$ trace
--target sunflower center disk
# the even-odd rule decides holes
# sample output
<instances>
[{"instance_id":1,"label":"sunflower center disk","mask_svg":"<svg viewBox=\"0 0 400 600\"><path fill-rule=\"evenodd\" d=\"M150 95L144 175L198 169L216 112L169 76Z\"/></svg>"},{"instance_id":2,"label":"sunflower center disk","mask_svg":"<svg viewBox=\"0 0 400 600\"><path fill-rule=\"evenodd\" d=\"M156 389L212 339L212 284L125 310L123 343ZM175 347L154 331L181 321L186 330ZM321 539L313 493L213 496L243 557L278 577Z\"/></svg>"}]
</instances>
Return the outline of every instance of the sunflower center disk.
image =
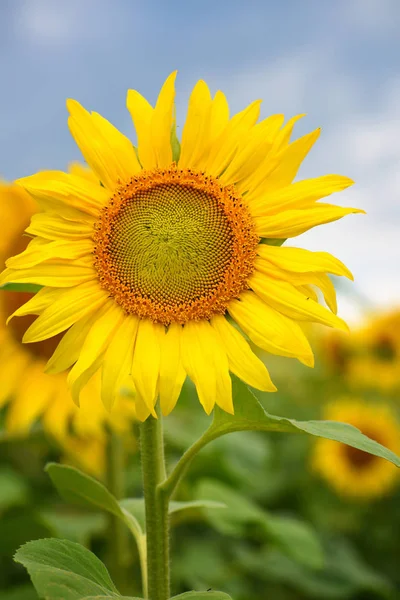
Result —
<instances>
[{"instance_id":1,"label":"sunflower center disk","mask_svg":"<svg viewBox=\"0 0 400 600\"><path fill-rule=\"evenodd\" d=\"M166 325L172 322L184 323L189 320L209 318L215 313L223 313L231 299L247 287L246 281L252 271L258 240L250 215L240 196L236 194L233 188L221 187L216 179L188 170L179 170L174 166L166 170L145 171L120 188L103 210L96 225L95 240L95 265L102 285L128 313L148 318Z\"/></svg>"}]
</instances>

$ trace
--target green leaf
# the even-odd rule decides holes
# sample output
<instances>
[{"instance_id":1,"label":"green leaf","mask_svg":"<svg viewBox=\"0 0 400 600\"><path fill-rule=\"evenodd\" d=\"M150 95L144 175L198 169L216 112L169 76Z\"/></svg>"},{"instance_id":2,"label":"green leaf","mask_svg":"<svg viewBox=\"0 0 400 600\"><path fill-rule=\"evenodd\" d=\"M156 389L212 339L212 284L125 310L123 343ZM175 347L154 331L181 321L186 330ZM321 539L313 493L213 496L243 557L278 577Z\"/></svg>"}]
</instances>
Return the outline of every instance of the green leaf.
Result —
<instances>
[{"instance_id":1,"label":"green leaf","mask_svg":"<svg viewBox=\"0 0 400 600\"><path fill-rule=\"evenodd\" d=\"M0 470L0 511L4 510L12 506L24 504L28 501L28 487L23 477L11 469L5 467Z\"/></svg>"},{"instance_id":2,"label":"green leaf","mask_svg":"<svg viewBox=\"0 0 400 600\"><path fill-rule=\"evenodd\" d=\"M8 291L23 292L35 294L44 286L34 284L22 283L7 283L0 286L0 290Z\"/></svg>"},{"instance_id":3,"label":"green leaf","mask_svg":"<svg viewBox=\"0 0 400 600\"><path fill-rule=\"evenodd\" d=\"M236 560L251 574L256 575L268 584L275 581L283 582L301 593L308 598L338 600L345 598L361 598L363 591L372 592L374 598L391 598L392 585L385 577L373 571L369 566L363 562L354 550L346 541L338 540L329 542L325 547L326 563L323 569L317 570L312 570L294 561L277 550L268 548L253 550L238 547L238 555Z\"/></svg>"},{"instance_id":4,"label":"green leaf","mask_svg":"<svg viewBox=\"0 0 400 600\"><path fill-rule=\"evenodd\" d=\"M193 591L184 593L174 597L170 600L232 600L231 596L223 592L215 591L209 590L211 591L199 592Z\"/></svg>"},{"instance_id":5,"label":"green leaf","mask_svg":"<svg viewBox=\"0 0 400 600\"><path fill-rule=\"evenodd\" d=\"M119 504L121 508L132 516L137 522L142 532L146 531L145 530L145 506L143 498L127 498L121 500Z\"/></svg>"},{"instance_id":6,"label":"green leaf","mask_svg":"<svg viewBox=\"0 0 400 600\"><path fill-rule=\"evenodd\" d=\"M115 596L85 596L85 597L80 600L111 600L115 598ZM141 598L136 597L118 596L118 597L119 600L144 600Z\"/></svg>"},{"instance_id":7,"label":"green leaf","mask_svg":"<svg viewBox=\"0 0 400 600\"><path fill-rule=\"evenodd\" d=\"M305 523L295 518L270 513L260 508L245 497L220 482L213 480L201 480L196 493L200 497L211 497L226 503L226 509L217 513L212 510L206 510L209 519L216 529L225 534L243 538L246 534L248 525L257 525L257 535L266 540L271 540L293 559L312 568L322 568L324 561L324 557L321 544L313 529Z\"/></svg>"},{"instance_id":8,"label":"green leaf","mask_svg":"<svg viewBox=\"0 0 400 600\"><path fill-rule=\"evenodd\" d=\"M46 464L45 470L49 475L53 483L62 497L68 502L77 503L84 506L93 506L100 508L117 516L120 516L121 509L115 497L107 490L105 486L95 479L85 474L74 467L52 463Z\"/></svg>"},{"instance_id":9,"label":"green leaf","mask_svg":"<svg viewBox=\"0 0 400 600\"><path fill-rule=\"evenodd\" d=\"M282 246L286 240L285 238L262 238L260 243L275 246Z\"/></svg>"},{"instance_id":10,"label":"green leaf","mask_svg":"<svg viewBox=\"0 0 400 600\"><path fill-rule=\"evenodd\" d=\"M45 468L55 486L63 499L69 502L85 506L95 507L111 513L123 520L135 536L142 533L140 525L137 521L117 500L107 489L105 486L95 479L83 473L76 468L55 463L49 463Z\"/></svg>"},{"instance_id":11,"label":"green leaf","mask_svg":"<svg viewBox=\"0 0 400 600\"><path fill-rule=\"evenodd\" d=\"M320 421L316 420L302 421L271 415L267 413L247 386L238 379L233 376L233 398L235 410L235 414L231 415L216 407L213 423L205 435L210 441L224 434L236 431L249 430L287 432L302 432L340 442L385 459L400 467L400 458L387 448L363 434L356 428L348 424L334 421Z\"/></svg>"},{"instance_id":12,"label":"green leaf","mask_svg":"<svg viewBox=\"0 0 400 600\"><path fill-rule=\"evenodd\" d=\"M195 509L214 508L212 509L227 508L225 503L204 499L206 500L198 500L183 502L178 501L174 501L170 502L169 513L172 514L182 511Z\"/></svg>"},{"instance_id":13,"label":"green leaf","mask_svg":"<svg viewBox=\"0 0 400 600\"><path fill-rule=\"evenodd\" d=\"M37 600L38 597L36 592L30 583L26 585L22 585L14 586L6 590L6 591L2 589L0 595L1 600Z\"/></svg>"},{"instance_id":14,"label":"green leaf","mask_svg":"<svg viewBox=\"0 0 400 600\"><path fill-rule=\"evenodd\" d=\"M39 596L49 600L79 600L88 596L105 596L109 598L121 598L112 581L104 564L91 552L79 544L65 540L51 539L43 539L26 543L15 554L15 561L22 564L27 570Z\"/></svg>"}]
</instances>

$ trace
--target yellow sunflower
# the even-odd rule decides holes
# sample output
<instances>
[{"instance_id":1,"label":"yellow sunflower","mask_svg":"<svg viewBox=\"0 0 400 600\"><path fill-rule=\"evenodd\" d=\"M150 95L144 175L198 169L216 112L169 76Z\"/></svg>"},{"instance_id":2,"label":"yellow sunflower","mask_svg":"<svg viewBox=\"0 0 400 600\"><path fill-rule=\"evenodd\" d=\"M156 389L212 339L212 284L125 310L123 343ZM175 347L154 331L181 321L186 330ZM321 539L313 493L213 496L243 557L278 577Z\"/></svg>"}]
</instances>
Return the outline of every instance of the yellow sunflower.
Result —
<instances>
[{"instance_id":1,"label":"yellow sunflower","mask_svg":"<svg viewBox=\"0 0 400 600\"><path fill-rule=\"evenodd\" d=\"M354 388L363 389L373 389L388 393L400 390L400 310L395 310L385 314L379 314L374 317L370 317L366 323L345 338L337 332L326 337L323 348L328 365L344 378L348 384Z\"/></svg>"},{"instance_id":2,"label":"yellow sunflower","mask_svg":"<svg viewBox=\"0 0 400 600\"><path fill-rule=\"evenodd\" d=\"M132 420L134 404L119 397L118 409L109 413L100 401L100 377L94 377L83 391L80 410L72 401L65 374L49 375L44 373L45 366L55 349L60 338L56 338L29 345L22 344L23 333L34 319L29 316L14 320L6 328L6 318L34 295L26 293L2 290L0 296L0 407L7 405L5 424L9 436L26 435L35 421L40 418L46 431L56 438L67 455L74 457L88 470L99 472L104 461L105 427L109 426L121 432L127 431ZM33 199L20 187L3 183L0 187L0 221L6 224L0 242L0 264L3 268L6 259L27 246L30 238L23 233L36 209Z\"/></svg>"},{"instance_id":3,"label":"yellow sunflower","mask_svg":"<svg viewBox=\"0 0 400 600\"><path fill-rule=\"evenodd\" d=\"M361 499L369 499L383 495L392 489L399 477L399 473L396 467L387 461L358 449L331 440L319 438L314 445L312 460L312 467L341 495ZM364 434L387 447L396 453L400 453L400 426L397 421L396 416L388 406L381 403L369 404L357 399L343 399L332 403L325 408L324 419L349 423L361 430Z\"/></svg>"},{"instance_id":4,"label":"yellow sunflower","mask_svg":"<svg viewBox=\"0 0 400 600\"><path fill-rule=\"evenodd\" d=\"M275 245L315 227L359 211L316 201L353 184L350 179L335 174L292 183L302 162L319 135L319 129L290 143L296 116L283 125L284 115L274 115L258 123L260 100L230 118L227 100L219 90L213 98L205 82L199 80L191 95L180 144L176 136L174 101L174 72L163 85L154 108L137 92L130 89L126 100L137 134L138 149L100 114L87 112L77 101L68 100L70 130L97 180L92 182L79 175L49 170L18 181L39 202L42 212L34 216L26 232L35 237L24 252L9 260L0 282L30 282L45 287L14 315L39 314L24 336L24 342L40 342L65 332L46 368L53 374L72 366L68 378L75 401L90 377L101 369L103 402L110 407L122 381L131 375L136 392L136 412L141 421L153 413L158 396L164 415L174 408L186 375L194 382L201 403L208 414L215 404L233 413L230 370L252 387L266 391L275 391L265 365L253 354L246 338L270 353L296 358L312 367L313 354L301 325L306 320L346 329L345 323L336 315L335 291L327 273L352 277L345 265L327 253ZM313 285L321 290L330 310L319 304Z\"/></svg>"}]
</instances>

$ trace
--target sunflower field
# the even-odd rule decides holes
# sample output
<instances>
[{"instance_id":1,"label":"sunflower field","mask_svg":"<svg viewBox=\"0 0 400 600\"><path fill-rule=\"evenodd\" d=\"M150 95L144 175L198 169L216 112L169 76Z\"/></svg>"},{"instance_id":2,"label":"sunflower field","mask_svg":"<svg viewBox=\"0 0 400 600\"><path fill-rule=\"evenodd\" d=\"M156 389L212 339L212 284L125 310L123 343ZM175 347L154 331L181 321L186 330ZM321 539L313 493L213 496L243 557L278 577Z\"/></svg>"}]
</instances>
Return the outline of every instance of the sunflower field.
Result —
<instances>
[{"instance_id":1,"label":"sunflower field","mask_svg":"<svg viewBox=\"0 0 400 600\"><path fill-rule=\"evenodd\" d=\"M400 596L400 305L398 239L398 134L393 112L399 101L398 70L400 4L337 0L335 7L306 1L301 11L296 3L231 3L230 9L205 0L200 6L101 0L18 0L0 5L0 60L4 85L0 103L0 600L398 600ZM327 121L327 137L319 125Z\"/></svg>"}]
</instances>

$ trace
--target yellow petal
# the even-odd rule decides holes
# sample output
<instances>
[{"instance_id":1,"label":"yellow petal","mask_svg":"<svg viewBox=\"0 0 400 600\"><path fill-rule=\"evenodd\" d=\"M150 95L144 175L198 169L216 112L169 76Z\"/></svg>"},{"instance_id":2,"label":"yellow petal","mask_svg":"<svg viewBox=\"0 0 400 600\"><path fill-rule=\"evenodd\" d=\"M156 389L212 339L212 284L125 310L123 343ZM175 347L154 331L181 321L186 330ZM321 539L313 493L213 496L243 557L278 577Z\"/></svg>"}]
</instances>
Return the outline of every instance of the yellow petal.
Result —
<instances>
[{"instance_id":1,"label":"yellow petal","mask_svg":"<svg viewBox=\"0 0 400 600\"><path fill-rule=\"evenodd\" d=\"M242 148L239 148L228 167L223 173L220 178L222 183L226 185L237 183L242 180L248 178L260 165L273 146L273 136L275 132L279 127L283 119L283 115L273 115L255 126L248 132L248 136L244 139Z\"/></svg>"},{"instance_id":2,"label":"yellow petal","mask_svg":"<svg viewBox=\"0 0 400 600\"><path fill-rule=\"evenodd\" d=\"M40 213L32 216L30 225L25 232L31 235L35 235L50 240L59 240L61 239L70 240L90 239L93 235L94 230L93 228L94 220L82 221L66 219L56 214Z\"/></svg>"},{"instance_id":3,"label":"yellow petal","mask_svg":"<svg viewBox=\"0 0 400 600\"><path fill-rule=\"evenodd\" d=\"M21 352L19 347L16 351L8 351L7 355L2 357L0 365L0 379L1 383L0 390L0 408L9 400L11 396L15 396L16 391L21 383L21 376L27 373L31 359L27 352Z\"/></svg>"},{"instance_id":4,"label":"yellow petal","mask_svg":"<svg viewBox=\"0 0 400 600\"><path fill-rule=\"evenodd\" d=\"M125 317L119 326L107 348L104 358L102 370L102 380L101 393L102 401L105 407L110 410L119 391L119 384L125 375L131 372L131 368L136 337L139 323L139 319L135 316L131 315Z\"/></svg>"},{"instance_id":5,"label":"yellow petal","mask_svg":"<svg viewBox=\"0 0 400 600\"><path fill-rule=\"evenodd\" d=\"M161 350L162 339L164 335L164 325L154 323L149 319L142 319L139 323L133 357L132 366L132 377L136 389L152 414L155 414L154 408L157 396L157 390L160 366Z\"/></svg>"},{"instance_id":6,"label":"yellow petal","mask_svg":"<svg viewBox=\"0 0 400 600\"><path fill-rule=\"evenodd\" d=\"M267 158L253 174L246 179L248 194L247 200L251 201L255 197L288 185L293 181L299 169L302 162L316 140L321 130L317 130L298 139L277 153L271 151Z\"/></svg>"},{"instance_id":7,"label":"yellow petal","mask_svg":"<svg viewBox=\"0 0 400 600\"><path fill-rule=\"evenodd\" d=\"M211 150L206 163L206 169L208 173L217 177L221 174L230 162L242 140L250 128L254 126L258 118L260 110L260 101L255 101L244 110L237 114L230 120Z\"/></svg>"},{"instance_id":8,"label":"yellow petal","mask_svg":"<svg viewBox=\"0 0 400 600\"><path fill-rule=\"evenodd\" d=\"M253 197L250 201L252 215L263 216L293 209L311 208L313 203L317 200L343 190L355 183L350 179L346 177L338 175L327 175L321 177L300 181L278 189Z\"/></svg>"},{"instance_id":9,"label":"yellow petal","mask_svg":"<svg viewBox=\"0 0 400 600\"><path fill-rule=\"evenodd\" d=\"M309 209L285 211L279 214L254 218L257 232L260 237L271 238L288 238L297 236L314 227L323 224L335 221L349 214L365 213L364 211L356 208L348 208L340 207L328 204L319 204Z\"/></svg>"},{"instance_id":10,"label":"yellow petal","mask_svg":"<svg viewBox=\"0 0 400 600\"><path fill-rule=\"evenodd\" d=\"M298 273L311 272L325 272L340 276L344 276L352 280L353 277L351 273L343 263L332 255L326 252L315 252L303 249L284 246L279 247L266 244L260 244L257 249L258 256L284 270Z\"/></svg>"},{"instance_id":11,"label":"yellow petal","mask_svg":"<svg viewBox=\"0 0 400 600\"><path fill-rule=\"evenodd\" d=\"M81 211L83 217L87 214L97 217L100 211L111 195L105 188L100 185L78 176L58 171L45 171L18 180L18 184L29 192L42 208L46 208L50 205L57 211L64 215L66 207L72 207Z\"/></svg>"},{"instance_id":12,"label":"yellow petal","mask_svg":"<svg viewBox=\"0 0 400 600\"><path fill-rule=\"evenodd\" d=\"M84 165L79 162L73 162L68 164L68 172L75 175L82 177L94 183L99 183L98 177L91 169Z\"/></svg>"},{"instance_id":13,"label":"yellow petal","mask_svg":"<svg viewBox=\"0 0 400 600\"><path fill-rule=\"evenodd\" d=\"M181 352L181 343L182 327L176 323L172 323L163 339L161 350L160 377L159 386L160 404L163 415L168 415L174 407L179 397L184 382L186 377L186 373L182 365Z\"/></svg>"},{"instance_id":14,"label":"yellow petal","mask_svg":"<svg viewBox=\"0 0 400 600\"><path fill-rule=\"evenodd\" d=\"M243 292L238 300L232 300L227 308L230 314L255 345L273 354L297 358L306 365L313 366L313 354L307 339L299 324L273 309L251 292Z\"/></svg>"},{"instance_id":15,"label":"yellow petal","mask_svg":"<svg viewBox=\"0 0 400 600\"><path fill-rule=\"evenodd\" d=\"M228 360L216 334L208 321L192 321L184 325L181 342L182 361L184 369L196 386L199 399L206 413L210 414L216 402L226 411L233 412Z\"/></svg>"},{"instance_id":16,"label":"yellow petal","mask_svg":"<svg viewBox=\"0 0 400 600\"><path fill-rule=\"evenodd\" d=\"M77 286L67 290L50 306L44 310L44 311L27 330L22 341L28 343L40 341L54 336L67 329L75 323L87 315L100 309L107 301L108 297L107 292L100 288L97 282L89 282Z\"/></svg>"},{"instance_id":17,"label":"yellow petal","mask_svg":"<svg viewBox=\"0 0 400 600\"><path fill-rule=\"evenodd\" d=\"M172 162L171 130L173 123L174 108L175 88L175 81L177 72L175 71L166 80L159 94L152 116L151 128L152 140L158 167L168 167Z\"/></svg>"},{"instance_id":18,"label":"yellow petal","mask_svg":"<svg viewBox=\"0 0 400 600\"><path fill-rule=\"evenodd\" d=\"M19 317L29 315L39 315L59 297L60 293L60 289L47 288L43 288L24 304L19 307L14 313L9 316L7 320L7 325L13 317Z\"/></svg>"},{"instance_id":19,"label":"yellow petal","mask_svg":"<svg viewBox=\"0 0 400 600\"><path fill-rule=\"evenodd\" d=\"M264 274L255 271L249 279L249 284L256 294L272 307L293 319L298 320L312 321L316 322L348 331L348 326L344 321L311 299L307 299L291 284L287 282L270 278Z\"/></svg>"},{"instance_id":20,"label":"yellow petal","mask_svg":"<svg viewBox=\"0 0 400 600\"><path fill-rule=\"evenodd\" d=\"M124 310L110 298L98 312L97 317L90 328L84 341L77 361L71 370L68 377L68 382L76 380L79 377L91 366L106 349L107 345L124 317Z\"/></svg>"},{"instance_id":21,"label":"yellow petal","mask_svg":"<svg viewBox=\"0 0 400 600\"><path fill-rule=\"evenodd\" d=\"M135 152L131 142L110 123L98 114L91 114L87 111L77 102L73 100L67 100L67 107L71 115L68 121L70 130L86 161L105 187L113 191L120 181L128 181L132 175L140 170L140 166L137 160Z\"/></svg>"},{"instance_id":22,"label":"yellow petal","mask_svg":"<svg viewBox=\"0 0 400 600\"><path fill-rule=\"evenodd\" d=\"M156 157L152 142L151 128L152 118L154 110L147 100L135 90L129 90L127 96L127 107L131 115L136 132L138 148L138 153L141 164L145 169L154 169L157 165Z\"/></svg>"},{"instance_id":23,"label":"yellow petal","mask_svg":"<svg viewBox=\"0 0 400 600\"><path fill-rule=\"evenodd\" d=\"M55 374L60 373L66 370L74 364L78 360L81 349L89 331L97 317L97 311L79 320L73 325L68 330L63 336L53 354L47 362L45 371L49 374Z\"/></svg>"},{"instance_id":24,"label":"yellow petal","mask_svg":"<svg viewBox=\"0 0 400 600\"><path fill-rule=\"evenodd\" d=\"M274 149L273 147L274 152L279 152L283 149L288 146L295 124L302 118L307 115L303 114L299 114L291 117L281 130L277 134L274 140Z\"/></svg>"},{"instance_id":25,"label":"yellow petal","mask_svg":"<svg viewBox=\"0 0 400 600\"><path fill-rule=\"evenodd\" d=\"M315 272L309 280L309 283L318 287L321 291L324 297L326 303L330 310L335 314L337 313L337 302L336 293L334 285L329 276L323 273L316 274Z\"/></svg>"},{"instance_id":26,"label":"yellow petal","mask_svg":"<svg viewBox=\"0 0 400 600\"><path fill-rule=\"evenodd\" d=\"M91 282L98 277L93 267L78 264L54 261L44 263L25 269L7 269L2 272L0 276L0 285L7 283L26 283L44 286L65 288L69 288L87 282Z\"/></svg>"},{"instance_id":27,"label":"yellow petal","mask_svg":"<svg viewBox=\"0 0 400 600\"><path fill-rule=\"evenodd\" d=\"M196 157L202 154L211 110L212 102L211 95L208 86L204 81L200 80L196 84L190 97L187 116L182 132L181 151L179 162L180 168L193 167Z\"/></svg>"},{"instance_id":28,"label":"yellow petal","mask_svg":"<svg viewBox=\"0 0 400 600\"><path fill-rule=\"evenodd\" d=\"M296 289L300 292L308 299L310 298L316 302L320 301L319 300L318 294L316 292L312 287L311 285L295 285Z\"/></svg>"},{"instance_id":29,"label":"yellow petal","mask_svg":"<svg viewBox=\"0 0 400 600\"><path fill-rule=\"evenodd\" d=\"M247 384L257 389L268 392L276 391L276 388L272 382L266 367L262 361L253 353L249 345L240 333L227 320L223 315L216 315L211 320L211 324L214 329L218 333L221 345L223 346L228 358L230 370Z\"/></svg>"},{"instance_id":30,"label":"yellow petal","mask_svg":"<svg viewBox=\"0 0 400 600\"><path fill-rule=\"evenodd\" d=\"M124 135L106 119L96 112L92 112L91 115L93 122L102 135L108 146L107 151L111 150L114 154L114 159L116 163L118 172L118 178L124 181L129 180L133 175L142 169L139 163L131 140Z\"/></svg>"},{"instance_id":31,"label":"yellow petal","mask_svg":"<svg viewBox=\"0 0 400 600\"><path fill-rule=\"evenodd\" d=\"M318 296L309 285L317 286L322 292L329 308L336 314L337 310L336 294L334 286L327 274L314 272L293 272L282 269L278 267L274 264L259 257L256 258L255 265L256 269L270 277L285 281L292 284L307 297L310 297L318 303Z\"/></svg>"},{"instance_id":32,"label":"yellow petal","mask_svg":"<svg viewBox=\"0 0 400 600\"><path fill-rule=\"evenodd\" d=\"M276 169L271 174L268 178L262 185L264 191L270 191L287 185L293 181L303 161L318 138L320 134L320 129L318 129L298 139L289 145L282 153L280 157L280 162Z\"/></svg>"},{"instance_id":33,"label":"yellow petal","mask_svg":"<svg viewBox=\"0 0 400 600\"><path fill-rule=\"evenodd\" d=\"M217 140L224 130L227 125L229 121L229 107L228 102L224 94L218 89L212 101L211 113L210 118L210 141L211 143Z\"/></svg>"},{"instance_id":34,"label":"yellow petal","mask_svg":"<svg viewBox=\"0 0 400 600\"><path fill-rule=\"evenodd\" d=\"M78 259L93 252L93 242L90 240L80 240L73 242L60 240L50 241L35 237L34 241L39 243L34 244L30 243L26 249L19 254L8 259L6 262L7 267L15 269L26 269L30 267L35 266L42 262L53 259L60 259L73 260Z\"/></svg>"},{"instance_id":35,"label":"yellow petal","mask_svg":"<svg viewBox=\"0 0 400 600\"><path fill-rule=\"evenodd\" d=\"M66 387L64 377L54 378L55 382L55 395L48 404L42 417L42 421L44 429L53 436L61 443L70 437L70 423L72 415L76 412L76 407L73 402L70 393Z\"/></svg>"},{"instance_id":36,"label":"yellow petal","mask_svg":"<svg viewBox=\"0 0 400 600\"><path fill-rule=\"evenodd\" d=\"M6 423L6 430L11 433L21 435L27 433L34 422L42 413L56 392L56 380L42 373L42 364L38 363L31 367L18 391L14 400L11 404L7 414Z\"/></svg>"},{"instance_id":37,"label":"yellow petal","mask_svg":"<svg viewBox=\"0 0 400 600\"><path fill-rule=\"evenodd\" d=\"M155 412L153 407L151 411L142 398L139 393L136 393L134 404L135 410L135 416L139 421L143 422L151 415L157 419L157 415Z\"/></svg>"},{"instance_id":38,"label":"yellow petal","mask_svg":"<svg viewBox=\"0 0 400 600\"><path fill-rule=\"evenodd\" d=\"M80 404L80 396L83 390L88 384L93 377L99 370L101 366L103 358L103 354L92 363L88 369L87 369L77 377L71 376L71 372L68 378L68 382L70 387L71 395L73 401L79 408Z\"/></svg>"}]
</instances>

